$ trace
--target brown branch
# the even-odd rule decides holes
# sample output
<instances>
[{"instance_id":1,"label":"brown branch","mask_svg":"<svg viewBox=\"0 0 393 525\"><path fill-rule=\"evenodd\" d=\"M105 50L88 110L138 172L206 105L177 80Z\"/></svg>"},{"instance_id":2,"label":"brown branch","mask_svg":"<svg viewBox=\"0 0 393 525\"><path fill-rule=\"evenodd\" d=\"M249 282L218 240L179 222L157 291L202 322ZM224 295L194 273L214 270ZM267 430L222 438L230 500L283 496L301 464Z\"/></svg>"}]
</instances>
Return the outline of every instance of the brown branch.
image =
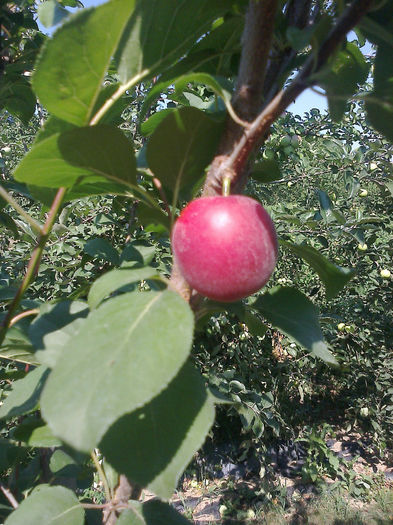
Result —
<instances>
[{"instance_id":1,"label":"brown branch","mask_svg":"<svg viewBox=\"0 0 393 525\"><path fill-rule=\"evenodd\" d=\"M14 509L16 509L19 505L16 499L10 490L1 483L0 484L0 489L3 493Z\"/></svg>"},{"instance_id":2,"label":"brown branch","mask_svg":"<svg viewBox=\"0 0 393 525\"><path fill-rule=\"evenodd\" d=\"M259 113L262 102L266 68L270 51L275 19L277 8L277 0L250 0L248 10L246 15L245 24L242 40L242 50L239 68L238 78L234 94L232 98L232 105L240 118L251 123ZM243 135L244 128L229 118L218 149L217 154L207 175L203 191L204 196L221 194L221 190L222 172L221 173L222 162L230 153ZM233 173L229 172L232 182L231 186L232 192L240 192L245 181L242 173Z\"/></svg>"},{"instance_id":3,"label":"brown branch","mask_svg":"<svg viewBox=\"0 0 393 525\"><path fill-rule=\"evenodd\" d=\"M217 181L220 185L222 180L229 172L233 173L235 182L244 169L251 153L262 137L266 136L269 131L271 125L294 100L307 88L316 83L315 75L326 63L340 44L345 36L367 12L371 5L373 0L356 0L344 13L322 44L316 57L310 56L302 69L288 88L279 92L252 123L250 127L244 130L241 138L237 141L229 155L225 158L216 156L216 171L213 176L217 187Z\"/></svg>"},{"instance_id":4,"label":"brown branch","mask_svg":"<svg viewBox=\"0 0 393 525\"><path fill-rule=\"evenodd\" d=\"M117 508L124 508L128 506L128 502L130 499L139 500L142 490L139 486L131 484L125 475L120 475L119 484L117 488L113 499L110 506L104 511L103 520L104 525L115 525L118 519L118 514L116 511Z\"/></svg>"}]
</instances>

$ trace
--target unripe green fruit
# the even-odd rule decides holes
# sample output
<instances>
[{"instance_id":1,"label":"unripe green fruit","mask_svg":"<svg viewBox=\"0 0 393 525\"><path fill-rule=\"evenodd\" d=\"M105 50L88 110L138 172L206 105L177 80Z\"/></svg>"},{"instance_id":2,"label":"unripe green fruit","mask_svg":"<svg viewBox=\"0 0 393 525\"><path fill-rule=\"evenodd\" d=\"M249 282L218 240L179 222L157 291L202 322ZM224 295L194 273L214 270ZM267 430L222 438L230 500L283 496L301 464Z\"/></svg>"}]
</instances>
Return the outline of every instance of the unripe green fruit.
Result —
<instances>
[{"instance_id":1,"label":"unripe green fruit","mask_svg":"<svg viewBox=\"0 0 393 525\"><path fill-rule=\"evenodd\" d=\"M290 187L294 184L293 183L292 181L288 181L287 186Z\"/></svg>"},{"instance_id":2,"label":"unripe green fruit","mask_svg":"<svg viewBox=\"0 0 393 525\"><path fill-rule=\"evenodd\" d=\"M339 323L337 326L337 329L340 331L344 331L345 329L345 323L341 323L343 322Z\"/></svg>"},{"instance_id":3,"label":"unripe green fruit","mask_svg":"<svg viewBox=\"0 0 393 525\"><path fill-rule=\"evenodd\" d=\"M270 149L266 149L263 153L263 157L267 160L273 160L275 155L274 156L274 151Z\"/></svg>"},{"instance_id":4,"label":"unripe green fruit","mask_svg":"<svg viewBox=\"0 0 393 525\"><path fill-rule=\"evenodd\" d=\"M363 198L366 197L367 197L368 193L369 192L365 189L361 189L359 193L359 196Z\"/></svg>"},{"instance_id":5,"label":"unripe green fruit","mask_svg":"<svg viewBox=\"0 0 393 525\"><path fill-rule=\"evenodd\" d=\"M370 164L370 170L372 170L372 171L376 169L378 168L376 167L378 167L376 163L372 162Z\"/></svg>"},{"instance_id":6,"label":"unripe green fruit","mask_svg":"<svg viewBox=\"0 0 393 525\"><path fill-rule=\"evenodd\" d=\"M293 151L293 150L292 146L288 146L284 148L283 151L286 155L288 155L292 153Z\"/></svg>"},{"instance_id":7,"label":"unripe green fruit","mask_svg":"<svg viewBox=\"0 0 393 525\"><path fill-rule=\"evenodd\" d=\"M289 136L285 136L281 139L280 144L280 145L283 149L291 144L291 137Z\"/></svg>"},{"instance_id":8,"label":"unripe green fruit","mask_svg":"<svg viewBox=\"0 0 393 525\"><path fill-rule=\"evenodd\" d=\"M291 146L295 147L296 148L300 143L300 137L296 135L295 135L291 137Z\"/></svg>"},{"instance_id":9,"label":"unripe green fruit","mask_svg":"<svg viewBox=\"0 0 393 525\"><path fill-rule=\"evenodd\" d=\"M362 407L360 410L360 415L363 417L368 417L369 413L369 409L366 407Z\"/></svg>"},{"instance_id":10,"label":"unripe green fruit","mask_svg":"<svg viewBox=\"0 0 393 525\"><path fill-rule=\"evenodd\" d=\"M362 251L366 251L368 248L367 244L363 243L364 244L360 243L358 245L358 250Z\"/></svg>"},{"instance_id":11,"label":"unripe green fruit","mask_svg":"<svg viewBox=\"0 0 393 525\"><path fill-rule=\"evenodd\" d=\"M391 272L387 269L382 269L380 272L380 276L384 279L390 279L391 275Z\"/></svg>"}]
</instances>

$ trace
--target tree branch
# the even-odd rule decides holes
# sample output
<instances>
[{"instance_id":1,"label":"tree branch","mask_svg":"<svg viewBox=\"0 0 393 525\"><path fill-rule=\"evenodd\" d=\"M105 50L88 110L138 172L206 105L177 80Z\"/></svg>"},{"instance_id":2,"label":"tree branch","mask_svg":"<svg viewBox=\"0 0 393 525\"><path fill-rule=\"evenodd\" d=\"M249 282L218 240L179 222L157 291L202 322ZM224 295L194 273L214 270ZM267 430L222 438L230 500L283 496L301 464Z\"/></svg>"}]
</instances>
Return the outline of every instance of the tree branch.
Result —
<instances>
[{"instance_id":1,"label":"tree branch","mask_svg":"<svg viewBox=\"0 0 393 525\"><path fill-rule=\"evenodd\" d=\"M279 92L252 123L248 129L243 130L241 138L237 141L229 155L225 157L221 156L216 157L215 161L219 165L214 176L217 188L217 182L221 185L222 178L231 174L236 183L239 176L243 172L250 154L258 143L268 132L271 125L292 102L307 88L316 83L315 74L323 67L342 41L345 36L367 12L371 5L373 0L355 0L353 4L345 11L320 47L316 57L311 54L302 69L288 88Z\"/></svg>"},{"instance_id":2,"label":"tree branch","mask_svg":"<svg viewBox=\"0 0 393 525\"><path fill-rule=\"evenodd\" d=\"M118 517L116 509L119 508L127 507L128 501L131 499L139 500L142 490L138 485L132 485L125 475L120 475L120 480L110 507L104 511L103 522L106 525L115 525L117 521Z\"/></svg>"}]
</instances>

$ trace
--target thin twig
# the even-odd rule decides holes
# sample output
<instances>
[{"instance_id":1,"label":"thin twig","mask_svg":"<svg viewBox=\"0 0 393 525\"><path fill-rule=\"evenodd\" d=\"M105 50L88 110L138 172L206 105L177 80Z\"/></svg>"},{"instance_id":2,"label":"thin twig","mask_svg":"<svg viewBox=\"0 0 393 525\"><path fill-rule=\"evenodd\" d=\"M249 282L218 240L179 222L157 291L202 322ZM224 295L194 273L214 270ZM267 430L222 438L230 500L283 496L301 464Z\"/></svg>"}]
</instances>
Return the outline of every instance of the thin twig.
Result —
<instances>
[{"instance_id":1,"label":"thin twig","mask_svg":"<svg viewBox=\"0 0 393 525\"><path fill-rule=\"evenodd\" d=\"M17 322L23 318L33 315L35 315L39 314L39 310L38 308L34 308L36 309L27 310L19 314L12 318L9 325L10 327L17 323Z\"/></svg>"},{"instance_id":2,"label":"thin twig","mask_svg":"<svg viewBox=\"0 0 393 525\"><path fill-rule=\"evenodd\" d=\"M113 495L108 482L106 475L100 463L97 455L94 449L91 453L91 456L97 471L100 479L103 484L106 499L109 503L111 500Z\"/></svg>"},{"instance_id":3,"label":"thin twig","mask_svg":"<svg viewBox=\"0 0 393 525\"><path fill-rule=\"evenodd\" d=\"M172 213L170 209L168 201L164 190L162 186L161 182L157 177L153 177L152 181L154 185L158 191L163 202L166 211L171 223L172 223Z\"/></svg>"},{"instance_id":4,"label":"thin twig","mask_svg":"<svg viewBox=\"0 0 393 525\"><path fill-rule=\"evenodd\" d=\"M20 216L24 218L29 225L38 233L42 233L42 225L27 213L15 200L0 184L0 196L18 212Z\"/></svg>"},{"instance_id":5,"label":"thin twig","mask_svg":"<svg viewBox=\"0 0 393 525\"><path fill-rule=\"evenodd\" d=\"M0 345L2 344L15 312L17 309L26 290L34 279L38 271L43 251L45 247L48 238L50 234L58 212L63 201L66 192L66 188L59 188L53 201L50 209L47 218L37 242L36 248L33 251L27 267L26 273L20 286L13 300L10 305L6 316L0 326Z\"/></svg>"},{"instance_id":6,"label":"thin twig","mask_svg":"<svg viewBox=\"0 0 393 525\"><path fill-rule=\"evenodd\" d=\"M0 489L3 493L14 509L16 509L19 505L16 499L10 490L6 487L0 482Z\"/></svg>"}]
</instances>

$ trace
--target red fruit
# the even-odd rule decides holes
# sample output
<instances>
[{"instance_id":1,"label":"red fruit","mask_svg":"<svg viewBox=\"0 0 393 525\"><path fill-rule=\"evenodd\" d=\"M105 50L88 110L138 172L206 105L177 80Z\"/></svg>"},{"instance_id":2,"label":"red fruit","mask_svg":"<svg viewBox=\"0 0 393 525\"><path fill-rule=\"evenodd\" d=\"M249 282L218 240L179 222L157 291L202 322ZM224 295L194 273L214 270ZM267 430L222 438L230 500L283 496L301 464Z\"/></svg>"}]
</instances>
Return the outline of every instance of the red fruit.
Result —
<instances>
[{"instance_id":1,"label":"red fruit","mask_svg":"<svg viewBox=\"0 0 393 525\"><path fill-rule=\"evenodd\" d=\"M273 223L265 209L254 199L240 195L204 197L191 201L181 213L174 226L172 233L172 249L183 275L192 288L208 298L224 302L233 301L246 297L260 289L268 280L275 267L278 251L276 232Z\"/></svg>"}]
</instances>

